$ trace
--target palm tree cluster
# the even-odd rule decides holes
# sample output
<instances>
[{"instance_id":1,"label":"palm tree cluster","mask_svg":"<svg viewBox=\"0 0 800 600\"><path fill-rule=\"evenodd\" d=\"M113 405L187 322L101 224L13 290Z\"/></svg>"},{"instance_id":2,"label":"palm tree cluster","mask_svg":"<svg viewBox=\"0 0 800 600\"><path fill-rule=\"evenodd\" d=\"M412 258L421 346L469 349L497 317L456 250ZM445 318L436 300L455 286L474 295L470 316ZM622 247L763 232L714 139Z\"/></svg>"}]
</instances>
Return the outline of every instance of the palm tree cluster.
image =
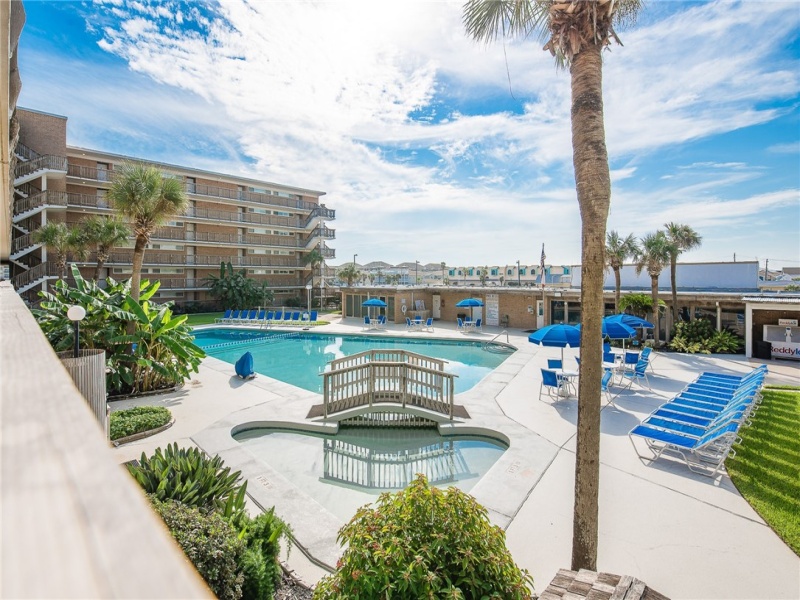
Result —
<instances>
[{"instance_id":1,"label":"palm tree cluster","mask_svg":"<svg viewBox=\"0 0 800 600\"><path fill-rule=\"evenodd\" d=\"M646 235L638 240L631 234L623 238L615 231L608 232L606 238L606 265L615 273L615 309L619 313L621 279L620 271L626 260L630 259L634 261L637 275L646 270L651 279L651 294L655 320L657 320L658 294L658 280L665 267L670 265L673 320L677 322L678 314L676 268L678 258L682 253L701 246L702 237L688 225L669 222L664 225L664 229ZM654 343L659 344L659 327L654 329Z\"/></svg>"}]
</instances>

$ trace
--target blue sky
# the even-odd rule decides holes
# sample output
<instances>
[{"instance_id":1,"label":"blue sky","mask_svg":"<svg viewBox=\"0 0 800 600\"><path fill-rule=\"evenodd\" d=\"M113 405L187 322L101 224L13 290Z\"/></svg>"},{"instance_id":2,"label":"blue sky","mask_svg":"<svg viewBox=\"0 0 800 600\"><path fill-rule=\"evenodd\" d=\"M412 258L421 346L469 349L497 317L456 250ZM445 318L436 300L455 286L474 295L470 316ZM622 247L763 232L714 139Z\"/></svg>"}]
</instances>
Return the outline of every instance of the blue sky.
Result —
<instances>
[{"instance_id":1,"label":"blue sky","mask_svg":"<svg viewBox=\"0 0 800 600\"><path fill-rule=\"evenodd\" d=\"M484 46L467 39L460 21L461 2L330 1L318 3L242 0L203 2L97 0L45 2L28 0L19 56L23 87L19 106L68 116L68 144L325 191L324 202L337 211L334 265L358 255L358 260L446 262L450 265L537 263L544 242L549 264L580 263L580 220L572 170L568 72L558 71L538 41L511 41ZM604 53L604 100L613 200L607 228L641 237L672 221L691 225L704 239L701 247L682 256L684 261L765 260L774 268L800 265L800 3L789 2L660 2L650 0L636 25L619 33L624 44Z\"/></svg>"}]
</instances>

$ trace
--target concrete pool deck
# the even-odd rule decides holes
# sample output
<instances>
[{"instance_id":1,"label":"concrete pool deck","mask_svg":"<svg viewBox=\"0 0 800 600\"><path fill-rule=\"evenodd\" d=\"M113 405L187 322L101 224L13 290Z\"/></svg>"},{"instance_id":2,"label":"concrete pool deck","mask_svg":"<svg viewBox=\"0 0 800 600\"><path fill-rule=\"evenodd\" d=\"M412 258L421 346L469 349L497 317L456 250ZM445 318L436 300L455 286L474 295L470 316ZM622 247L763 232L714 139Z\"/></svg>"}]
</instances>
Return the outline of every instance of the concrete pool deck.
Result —
<instances>
[{"instance_id":1,"label":"concrete pool deck","mask_svg":"<svg viewBox=\"0 0 800 600\"><path fill-rule=\"evenodd\" d=\"M601 424L600 533L598 570L631 575L671 598L800 598L800 559L776 536L734 488L726 474L712 479L691 473L682 462L662 459L650 465L638 460L626 433L650 412L704 370L742 373L764 362L739 356L706 356L659 353L655 355L651 392L636 385L615 398L616 407L603 405ZM556 403L539 401L540 368L561 351L530 344L524 331L511 330L508 341L520 349L471 390L456 396L456 403L465 405L472 418L454 427L483 428L498 432L510 440L510 448L470 492L489 510L492 521L506 529L508 546L518 564L531 572L540 593L558 571L570 564L577 399L571 398ZM246 383L235 378L233 366L209 357L185 387L175 393L112 403L114 411L143 403L168 406L175 417L175 425L162 433L114 449L120 463L176 441L180 445L196 444L211 454L220 453L227 465L244 473L252 499L264 507L276 506L276 512L292 526L297 543L317 562L333 566L339 553L335 535L343 523L320 503L295 487L288 476L256 461L231 438L231 429L245 422L292 426L305 422L310 405L320 403L320 395L262 376ZM490 340L500 329L462 336L452 324L436 322L434 333L407 333L404 326L390 325L387 332L369 332L373 336L390 335ZM767 383L796 384L800 379L800 365L785 361L769 361ZM325 573L294 550L288 562L311 584ZM322 333L362 333L362 323L353 318L315 329ZM568 361L578 350L565 350Z\"/></svg>"}]
</instances>

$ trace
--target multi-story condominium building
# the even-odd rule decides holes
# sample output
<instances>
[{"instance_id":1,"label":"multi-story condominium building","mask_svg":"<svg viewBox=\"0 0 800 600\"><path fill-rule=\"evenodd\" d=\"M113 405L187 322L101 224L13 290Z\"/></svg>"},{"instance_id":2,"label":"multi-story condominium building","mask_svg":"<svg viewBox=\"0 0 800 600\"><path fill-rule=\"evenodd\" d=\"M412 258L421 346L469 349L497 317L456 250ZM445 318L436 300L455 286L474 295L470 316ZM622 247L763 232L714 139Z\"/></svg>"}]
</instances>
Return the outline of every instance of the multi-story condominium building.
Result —
<instances>
[{"instance_id":1,"label":"multi-story condominium building","mask_svg":"<svg viewBox=\"0 0 800 600\"><path fill-rule=\"evenodd\" d=\"M181 304L209 301L207 276L219 273L221 263L231 263L235 269L246 269L248 277L268 283L278 305L292 298L306 299L307 285L319 286L320 263L311 258L332 259L336 254L326 243L336 235L325 223L335 218L335 212L319 202L323 192L174 165L142 160L161 169L164 175L182 180L190 203L186 211L155 231L145 253L141 278L162 282L156 298ZM62 221L72 225L91 214L110 215L115 211L106 197L117 168L124 162L140 159L66 145L66 118L29 110L17 109L20 131L14 182L15 196L12 211L11 273L16 290L32 300L38 291L58 275L49 249L35 242L34 231L49 221ZM133 237L127 243L113 250L99 279L109 276L122 281L132 273ZM93 275L94 256L71 258L86 276Z\"/></svg>"}]
</instances>

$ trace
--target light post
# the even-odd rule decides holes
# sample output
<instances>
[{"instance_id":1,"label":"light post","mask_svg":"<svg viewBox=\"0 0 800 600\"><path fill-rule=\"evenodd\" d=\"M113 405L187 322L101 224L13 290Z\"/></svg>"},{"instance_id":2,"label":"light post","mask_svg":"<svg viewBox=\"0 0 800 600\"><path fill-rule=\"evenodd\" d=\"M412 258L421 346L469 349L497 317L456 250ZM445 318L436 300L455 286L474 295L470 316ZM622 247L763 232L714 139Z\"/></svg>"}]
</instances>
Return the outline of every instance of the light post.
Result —
<instances>
[{"instance_id":1,"label":"light post","mask_svg":"<svg viewBox=\"0 0 800 600\"><path fill-rule=\"evenodd\" d=\"M520 261L518 260L517 260L517 265L518 283L518 287L521 287L520 265Z\"/></svg>"},{"instance_id":2,"label":"light post","mask_svg":"<svg viewBox=\"0 0 800 600\"><path fill-rule=\"evenodd\" d=\"M419 262L417 259L415 262L415 285L418 285L419 281L418 272Z\"/></svg>"},{"instance_id":3,"label":"light post","mask_svg":"<svg viewBox=\"0 0 800 600\"><path fill-rule=\"evenodd\" d=\"M79 353L79 323L86 315L86 311L82 306L74 305L68 309L67 314L68 319L72 321L74 326L74 350L73 357L78 359Z\"/></svg>"},{"instance_id":4,"label":"light post","mask_svg":"<svg viewBox=\"0 0 800 600\"><path fill-rule=\"evenodd\" d=\"M310 313L311 307L311 297L312 285L313 284L309 283L306 285L307 295L307 311L309 311Z\"/></svg>"},{"instance_id":5,"label":"light post","mask_svg":"<svg viewBox=\"0 0 800 600\"><path fill-rule=\"evenodd\" d=\"M356 264L356 257L359 255L355 254L354 253L353 264L354 268Z\"/></svg>"}]
</instances>

